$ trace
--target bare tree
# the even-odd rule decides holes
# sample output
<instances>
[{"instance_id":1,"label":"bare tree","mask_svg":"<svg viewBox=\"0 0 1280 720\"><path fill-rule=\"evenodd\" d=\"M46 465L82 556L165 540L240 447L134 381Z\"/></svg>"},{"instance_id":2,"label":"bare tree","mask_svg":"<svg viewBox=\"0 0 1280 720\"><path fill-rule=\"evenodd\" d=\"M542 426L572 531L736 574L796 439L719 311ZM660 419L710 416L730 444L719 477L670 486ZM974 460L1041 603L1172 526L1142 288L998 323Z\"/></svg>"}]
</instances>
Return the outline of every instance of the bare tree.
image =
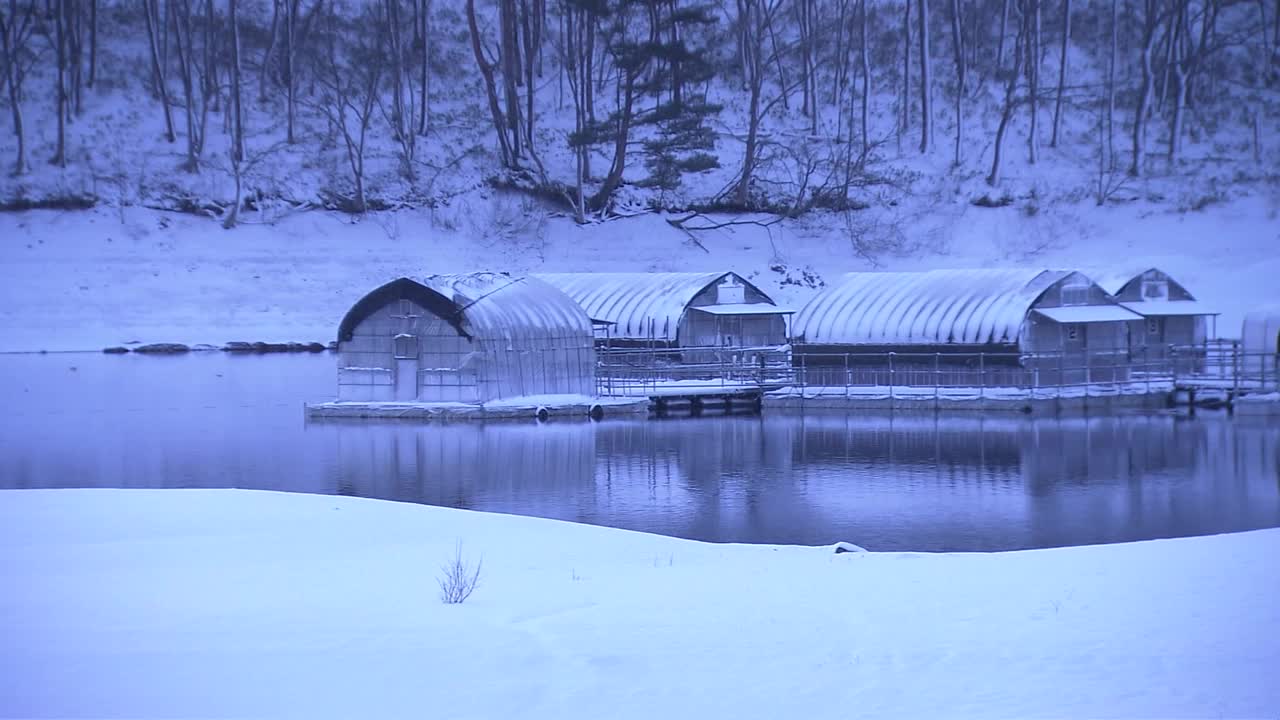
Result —
<instances>
[{"instance_id":1,"label":"bare tree","mask_svg":"<svg viewBox=\"0 0 1280 720\"><path fill-rule=\"evenodd\" d=\"M171 14L175 27L174 37L180 77L183 86L187 144L186 170L193 173L198 172L205 142L209 103L202 64L196 62L195 39L192 22L192 0L168 0L175 8ZM210 18L205 17L202 22L211 22Z\"/></svg>"},{"instance_id":2,"label":"bare tree","mask_svg":"<svg viewBox=\"0 0 1280 720\"><path fill-rule=\"evenodd\" d=\"M861 83L861 142L862 148L860 157L864 159L870 151L869 132L870 71L867 27L868 23L868 9L867 0L861 0L859 18L860 27L859 31Z\"/></svg>"},{"instance_id":3,"label":"bare tree","mask_svg":"<svg viewBox=\"0 0 1280 720\"><path fill-rule=\"evenodd\" d=\"M53 34L46 36L53 49L55 57L55 87L57 136L55 153L50 162L63 168L67 164L66 141L66 122L69 111L67 79L68 47L66 20L66 0L49 0L54 21Z\"/></svg>"},{"instance_id":4,"label":"bare tree","mask_svg":"<svg viewBox=\"0 0 1280 720\"><path fill-rule=\"evenodd\" d=\"M419 123L417 131L422 135L426 135L428 131L429 97L429 83L430 45L429 41L431 0L412 0L414 11L414 49L417 55L419 75L419 110L418 117Z\"/></svg>"},{"instance_id":5,"label":"bare tree","mask_svg":"<svg viewBox=\"0 0 1280 720\"><path fill-rule=\"evenodd\" d=\"M1071 31L1071 0L1063 0L1063 29L1060 49L1059 72L1050 147L1056 148L1058 145L1063 105L1064 90L1068 61L1068 47Z\"/></svg>"},{"instance_id":6,"label":"bare tree","mask_svg":"<svg viewBox=\"0 0 1280 720\"><path fill-rule=\"evenodd\" d=\"M0 58L5 70L4 78L8 91L16 148L13 170L15 176L24 174L27 170L24 118L21 104L26 76L35 64L36 56L31 44L36 25L36 0L26 0L20 5L18 0L8 0L7 8L0 7L0 49L3 53Z\"/></svg>"},{"instance_id":7,"label":"bare tree","mask_svg":"<svg viewBox=\"0 0 1280 720\"><path fill-rule=\"evenodd\" d=\"M166 65L162 60L162 38L165 34L165 25L161 23L159 11L158 0L143 0L151 64L151 77L155 93L161 105L164 119L166 140L171 143L176 140L167 88Z\"/></svg>"},{"instance_id":8,"label":"bare tree","mask_svg":"<svg viewBox=\"0 0 1280 720\"><path fill-rule=\"evenodd\" d=\"M1154 76L1152 57L1158 32L1164 19L1160 0L1142 0L1140 67L1142 72L1141 83L1137 97L1132 133L1132 160L1129 171L1132 176L1139 176L1144 172L1145 158L1145 144L1146 124L1153 93L1152 88Z\"/></svg>"},{"instance_id":9,"label":"bare tree","mask_svg":"<svg viewBox=\"0 0 1280 720\"><path fill-rule=\"evenodd\" d=\"M919 0L918 25L918 30L921 78L921 114L922 118L921 137L919 149L922 154L928 152L932 136L932 86L930 73L931 67L931 57L929 43L929 9L928 0Z\"/></svg>"},{"instance_id":10,"label":"bare tree","mask_svg":"<svg viewBox=\"0 0 1280 720\"><path fill-rule=\"evenodd\" d=\"M332 9L327 12L326 47L320 58L320 67L316 79L322 91L313 106L326 117L331 128L337 131L342 137L355 191L350 207L358 213L367 210L365 190L365 152L368 134L378 97L379 82L382 72L381 53L361 41L367 32L363 28L373 25L372 18L364 17L359 20L363 30L346 33L340 33Z\"/></svg>"},{"instance_id":11,"label":"bare tree","mask_svg":"<svg viewBox=\"0 0 1280 720\"><path fill-rule=\"evenodd\" d=\"M952 37L957 76L957 83L955 95L955 103L956 125L953 165L958 168L962 161L962 148L964 119L963 106L963 100L966 90L966 69L964 45L962 0L951 0Z\"/></svg>"},{"instance_id":12,"label":"bare tree","mask_svg":"<svg viewBox=\"0 0 1280 720\"><path fill-rule=\"evenodd\" d=\"M1021 65L1026 41L1029 10L1022 8L1024 3L1036 2L1034 0L1020 0L1015 8L1018 12L1018 28L1013 55L1014 63L1006 81L1004 101L994 143L992 168L986 180L988 185L995 186L999 184L1003 140L1017 103L1017 87L1021 74Z\"/></svg>"},{"instance_id":13,"label":"bare tree","mask_svg":"<svg viewBox=\"0 0 1280 720\"><path fill-rule=\"evenodd\" d=\"M900 103L901 107L901 113L898 136L899 151L901 149L902 138L910 130L911 111L911 84L910 80L911 64L911 11L913 0L904 0L904 10L902 27L903 45L902 92Z\"/></svg>"},{"instance_id":14,"label":"bare tree","mask_svg":"<svg viewBox=\"0 0 1280 720\"><path fill-rule=\"evenodd\" d=\"M1041 48L1041 0L1028 0L1031 17L1028 41L1025 43L1027 55L1028 97L1030 123L1028 137L1028 159L1031 164L1038 162L1039 150L1039 107Z\"/></svg>"},{"instance_id":15,"label":"bare tree","mask_svg":"<svg viewBox=\"0 0 1280 720\"><path fill-rule=\"evenodd\" d=\"M381 0L385 24L383 45L386 49L389 60L387 66L390 78L391 107L390 112L383 111L392 130L392 136L400 148L399 154L401 174L410 181L416 179L414 166L418 125L416 114L418 106L414 94L413 71L405 41L400 0Z\"/></svg>"},{"instance_id":16,"label":"bare tree","mask_svg":"<svg viewBox=\"0 0 1280 720\"><path fill-rule=\"evenodd\" d=\"M97 55L97 23L98 0L89 0L90 13L89 18L89 70L87 84L89 87L93 87L96 79Z\"/></svg>"},{"instance_id":17,"label":"bare tree","mask_svg":"<svg viewBox=\"0 0 1280 720\"><path fill-rule=\"evenodd\" d=\"M242 104L241 49L238 10L238 0L228 0L228 17L231 79L230 88L229 111L231 115L231 145L229 156L234 182L234 198L231 208L223 222L223 228L232 228L239 223L239 214L243 201L243 181L244 165L246 158L244 120Z\"/></svg>"},{"instance_id":18,"label":"bare tree","mask_svg":"<svg viewBox=\"0 0 1280 720\"><path fill-rule=\"evenodd\" d=\"M486 56L476 17L475 0L466 0L465 7L474 59L481 74L484 84L492 121L499 141L501 162L504 167L513 168L519 167L518 140L508 134L513 125L508 119L499 102L494 65ZM518 119L513 126L518 129Z\"/></svg>"}]
</instances>

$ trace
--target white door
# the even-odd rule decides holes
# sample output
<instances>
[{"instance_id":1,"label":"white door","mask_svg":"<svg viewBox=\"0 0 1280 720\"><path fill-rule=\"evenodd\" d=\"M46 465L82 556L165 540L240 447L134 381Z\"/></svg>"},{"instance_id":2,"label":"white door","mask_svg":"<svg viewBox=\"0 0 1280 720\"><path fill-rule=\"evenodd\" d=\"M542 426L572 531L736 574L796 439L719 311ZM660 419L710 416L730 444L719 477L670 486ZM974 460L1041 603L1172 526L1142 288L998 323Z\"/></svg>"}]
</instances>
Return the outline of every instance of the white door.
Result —
<instances>
[{"instance_id":1,"label":"white door","mask_svg":"<svg viewBox=\"0 0 1280 720\"><path fill-rule=\"evenodd\" d=\"M394 385L395 391L394 396L396 401L415 401L418 396L418 348L417 337L409 334L399 334L394 339L395 372Z\"/></svg>"}]
</instances>

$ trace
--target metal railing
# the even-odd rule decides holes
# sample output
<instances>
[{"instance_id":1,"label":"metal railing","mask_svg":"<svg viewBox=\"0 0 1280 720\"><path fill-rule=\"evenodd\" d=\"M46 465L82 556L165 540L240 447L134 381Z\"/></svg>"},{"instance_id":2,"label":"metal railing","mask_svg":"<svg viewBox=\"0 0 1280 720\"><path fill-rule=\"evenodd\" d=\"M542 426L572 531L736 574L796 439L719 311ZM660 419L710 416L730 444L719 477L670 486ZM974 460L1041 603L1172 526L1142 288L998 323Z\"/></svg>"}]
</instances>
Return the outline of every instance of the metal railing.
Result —
<instances>
[{"instance_id":1,"label":"metal railing","mask_svg":"<svg viewBox=\"0 0 1280 720\"><path fill-rule=\"evenodd\" d=\"M1173 363L1174 382L1177 386L1212 388L1231 390L1237 394L1248 392L1280 392L1280 353L1246 352L1237 340L1213 340L1196 345L1178 346L1171 349L1171 355L1179 359Z\"/></svg>"},{"instance_id":2,"label":"metal railing","mask_svg":"<svg viewBox=\"0 0 1280 720\"><path fill-rule=\"evenodd\" d=\"M1090 353L905 353L895 352L855 353L813 353L798 349L793 357L797 389L824 388L848 391L857 388L875 388L891 395L899 388L905 392L970 390L977 393L996 388L1030 390L1045 389L1060 390L1072 388L1106 390L1145 388L1171 379L1163 363L1122 351Z\"/></svg>"},{"instance_id":3,"label":"metal railing","mask_svg":"<svg viewBox=\"0 0 1280 720\"><path fill-rule=\"evenodd\" d=\"M795 373L788 347L767 346L763 347L705 347L650 349L613 349L600 352L597 365L597 390L602 395L627 396L674 394L695 394L701 392L753 391L787 386L794 383Z\"/></svg>"},{"instance_id":4,"label":"metal railing","mask_svg":"<svg viewBox=\"0 0 1280 720\"><path fill-rule=\"evenodd\" d=\"M933 395L969 391L980 395L1000 388L1063 394L1110 394L1118 392L1153 392L1190 384L1240 391L1280 390L1280 359L1275 355L1243 353L1235 341L1212 341L1199 345L1099 352L1052 352L1036 353L812 352L800 347L617 349L600 352L597 364L597 391L603 395L674 395L704 392L731 392L792 387L802 392L871 389L877 392Z\"/></svg>"}]
</instances>

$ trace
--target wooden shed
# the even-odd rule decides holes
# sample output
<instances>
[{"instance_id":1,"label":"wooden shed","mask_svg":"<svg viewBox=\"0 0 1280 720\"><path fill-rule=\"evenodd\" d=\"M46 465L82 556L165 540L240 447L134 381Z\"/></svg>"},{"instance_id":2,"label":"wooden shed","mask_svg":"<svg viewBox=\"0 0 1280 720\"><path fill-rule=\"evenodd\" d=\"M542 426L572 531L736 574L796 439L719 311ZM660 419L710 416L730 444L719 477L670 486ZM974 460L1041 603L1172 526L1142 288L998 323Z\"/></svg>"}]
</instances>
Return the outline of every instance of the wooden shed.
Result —
<instances>
[{"instance_id":1,"label":"wooden shed","mask_svg":"<svg viewBox=\"0 0 1280 720\"><path fill-rule=\"evenodd\" d=\"M550 394L594 395L596 362L591 321L578 305L552 286L533 278L494 273L476 273L396 279L360 298L341 321L338 336L339 401L482 403L497 399Z\"/></svg>"},{"instance_id":2,"label":"wooden shed","mask_svg":"<svg viewBox=\"0 0 1280 720\"><path fill-rule=\"evenodd\" d=\"M1166 361L1181 349L1180 355L1198 363L1199 351L1191 350L1190 346L1202 346L1214 334L1211 325L1216 322L1217 312L1199 300L1168 274L1156 268L1096 275L1099 285L1124 307L1138 314L1141 318L1130 325L1129 345L1136 361Z\"/></svg>"},{"instance_id":3,"label":"wooden shed","mask_svg":"<svg viewBox=\"0 0 1280 720\"><path fill-rule=\"evenodd\" d=\"M593 320L603 323L607 330L598 337L601 346L619 348L735 348L784 346L787 342L786 318L792 312L777 306L768 295L747 280L732 272L708 272L704 273L574 273L540 274L534 276L562 291L578 303Z\"/></svg>"},{"instance_id":4,"label":"wooden shed","mask_svg":"<svg viewBox=\"0 0 1280 720\"><path fill-rule=\"evenodd\" d=\"M861 376L885 377L880 371L892 366L892 381L899 384L1000 385L1017 386L1109 381L1128 378L1127 325L1141 317L1116 303L1102 288L1081 273L1069 271L976 269L915 272L859 272L840 276L798 312L792 327L793 357L805 370L808 384L847 384Z\"/></svg>"}]
</instances>

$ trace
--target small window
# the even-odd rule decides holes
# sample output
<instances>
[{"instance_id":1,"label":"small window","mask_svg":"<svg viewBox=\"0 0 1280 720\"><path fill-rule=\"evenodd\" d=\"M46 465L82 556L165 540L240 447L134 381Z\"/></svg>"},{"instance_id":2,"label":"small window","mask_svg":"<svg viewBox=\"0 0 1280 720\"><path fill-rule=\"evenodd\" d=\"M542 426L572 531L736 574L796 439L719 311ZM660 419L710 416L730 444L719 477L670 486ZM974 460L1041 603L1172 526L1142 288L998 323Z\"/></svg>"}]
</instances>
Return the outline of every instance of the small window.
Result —
<instances>
[{"instance_id":1,"label":"small window","mask_svg":"<svg viewBox=\"0 0 1280 720\"><path fill-rule=\"evenodd\" d=\"M1147 330L1147 334L1152 335L1160 335L1160 324L1158 318L1148 318L1146 322Z\"/></svg>"},{"instance_id":2,"label":"small window","mask_svg":"<svg viewBox=\"0 0 1280 720\"><path fill-rule=\"evenodd\" d=\"M1078 341L1080 337L1080 326L1076 324L1066 324L1063 328L1065 339L1068 341Z\"/></svg>"},{"instance_id":3,"label":"small window","mask_svg":"<svg viewBox=\"0 0 1280 720\"><path fill-rule=\"evenodd\" d=\"M1061 288L1061 304L1065 306L1072 305L1083 305L1088 303L1090 284L1086 281L1074 280L1064 284Z\"/></svg>"},{"instance_id":4,"label":"small window","mask_svg":"<svg viewBox=\"0 0 1280 720\"><path fill-rule=\"evenodd\" d=\"M1142 288L1142 295L1144 300L1163 300L1168 298L1168 284L1164 281L1143 281Z\"/></svg>"},{"instance_id":5,"label":"small window","mask_svg":"<svg viewBox=\"0 0 1280 720\"><path fill-rule=\"evenodd\" d=\"M403 335L398 335L393 338L393 349L394 357L398 359L416 359L418 354L417 347L417 337L410 335Z\"/></svg>"}]
</instances>

